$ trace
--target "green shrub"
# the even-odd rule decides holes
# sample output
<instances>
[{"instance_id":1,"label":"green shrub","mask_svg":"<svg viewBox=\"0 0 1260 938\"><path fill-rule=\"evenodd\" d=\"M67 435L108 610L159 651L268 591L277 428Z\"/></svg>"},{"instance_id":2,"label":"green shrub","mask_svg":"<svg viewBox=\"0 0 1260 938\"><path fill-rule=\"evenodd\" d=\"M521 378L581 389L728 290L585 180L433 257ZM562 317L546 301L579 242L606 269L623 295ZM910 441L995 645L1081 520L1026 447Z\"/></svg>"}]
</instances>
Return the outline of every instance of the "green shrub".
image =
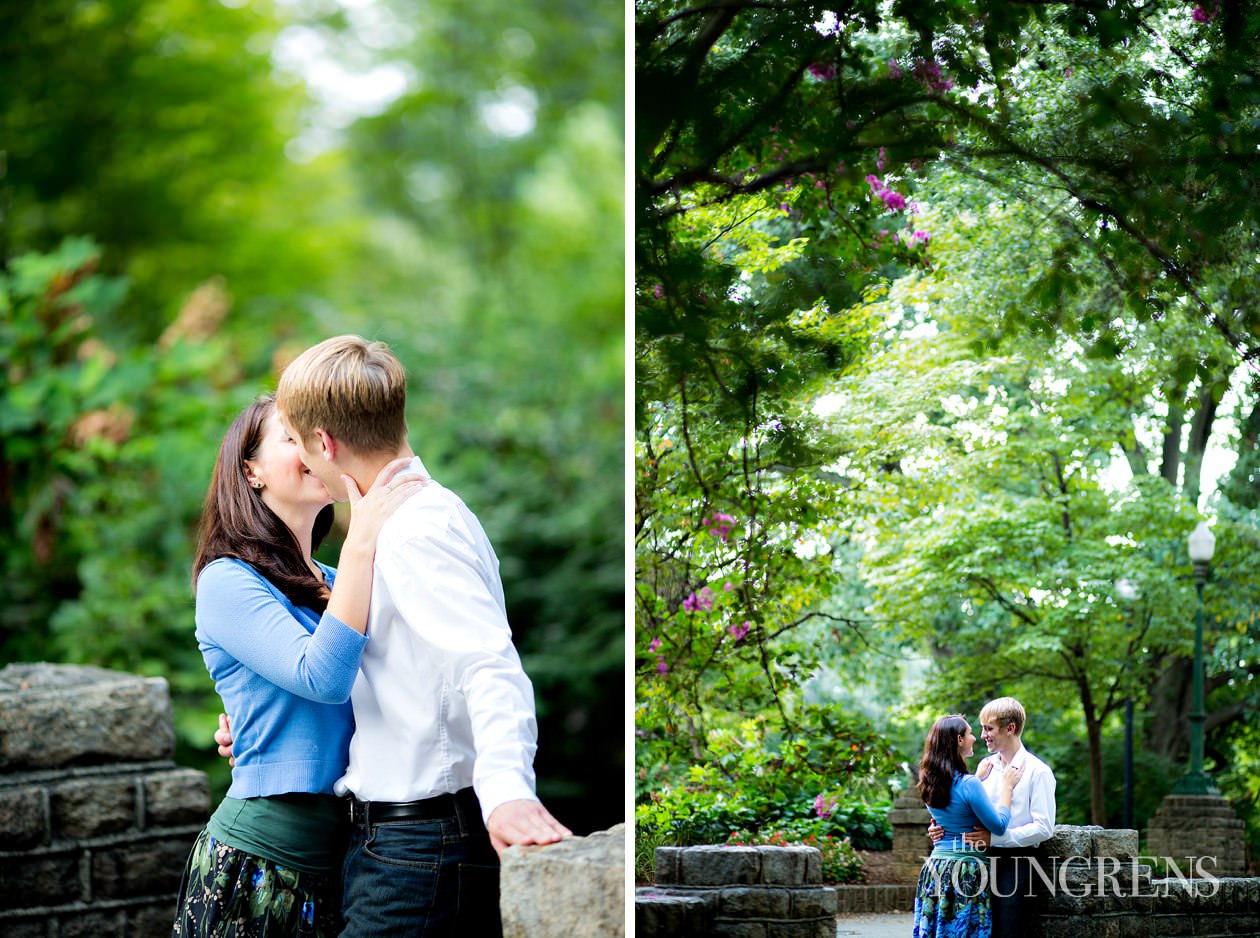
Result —
<instances>
[{"instance_id":1,"label":"green shrub","mask_svg":"<svg viewBox=\"0 0 1260 938\"><path fill-rule=\"evenodd\" d=\"M753 833L735 833L726 842L732 845L761 845L784 846L802 845L816 848L821 852L822 874L825 883L857 883L863 881L863 859L847 837L837 837L824 834L806 833L790 830L775 830Z\"/></svg>"}]
</instances>

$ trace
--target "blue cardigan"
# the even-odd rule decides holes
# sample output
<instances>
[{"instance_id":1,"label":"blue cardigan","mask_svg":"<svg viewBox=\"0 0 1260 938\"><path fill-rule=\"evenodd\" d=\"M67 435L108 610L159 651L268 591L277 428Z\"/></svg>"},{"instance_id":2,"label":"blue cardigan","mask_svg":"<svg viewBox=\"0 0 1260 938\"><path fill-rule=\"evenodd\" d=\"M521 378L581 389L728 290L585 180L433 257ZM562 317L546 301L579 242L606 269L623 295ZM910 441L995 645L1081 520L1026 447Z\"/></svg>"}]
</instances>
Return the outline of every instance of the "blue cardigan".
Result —
<instances>
[{"instance_id":1,"label":"blue cardigan","mask_svg":"<svg viewBox=\"0 0 1260 938\"><path fill-rule=\"evenodd\" d=\"M281 591L249 564L232 558L220 558L207 565L198 576L196 595L196 636L206 665L231 720L235 765L228 797L247 798L294 792L329 793L347 765L349 741L354 727L350 696L367 638L326 612L322 617L309 608L294 605ZM320 564L331 587L336 570Z\"/></svg>"},{"instance_id":2,"label":"blue cardigan","mask_svg":"<svg viewBox=\"0 0 1260 938\"><path fill-rule=\"evenodd\" d=\"M927 806L931 816L945 830L945 836L935 845L937 850L964 850L962 835L981 825L996 835L1004 833L1009 822L1011 812L1009 807L1000 807L993 804L979 779L975 775L958 773L953 780L951 790L951 799L948 807L942 809Z\"/></svg>"}]
</instances>

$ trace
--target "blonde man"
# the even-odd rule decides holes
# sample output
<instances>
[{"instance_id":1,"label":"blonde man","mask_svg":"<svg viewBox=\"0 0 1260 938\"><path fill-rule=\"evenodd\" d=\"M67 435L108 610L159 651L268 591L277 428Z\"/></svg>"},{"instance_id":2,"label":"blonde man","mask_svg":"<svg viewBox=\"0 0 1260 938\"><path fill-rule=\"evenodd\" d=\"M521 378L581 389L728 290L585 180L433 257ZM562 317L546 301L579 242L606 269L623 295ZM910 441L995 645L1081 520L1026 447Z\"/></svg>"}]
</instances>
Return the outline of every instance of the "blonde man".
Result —
<instances>
[{"instance_id":1,"label":"blonde man","mask_svg":"<svg viewBox=\"0 0 1260 938\"><path fill-rule=\"evenodd\" d=\"M1001 697L988 701L980 711L981 737L991 753L977 765L976 777L981 780L991 801L996 804L1000 796L1000 778L1007 767L1014 766L1022 769L1021 779L1012 796L1010 820L1005 833L991 837L986 830L966 835L968 842L981 847L987 843L993 874L991 883L992 895L993 938L1020 938L1030 932L1026 904L1033 887L1031 864L1037 856L1036 848L1053 834L1056 814L1055 777L1049 766L1022 746L1022 733L1026 725L1026 713L1021 703L1013 697ZM929 827L929 835L936 839L939 828Z\"/></svg>"},{"instance_id":2,"label":"blonde man","mask_svg":"<svg viewBox=\"0 0 1260 938\"><path fill-rule=\"evenodd\" d=\"M351 697L356 725L350 745L349 766L333 790L350 799L354 828L344 867L344 938L498 934L498 855L509 845L551 843L571 835L538 801L534 788L536 725L532 688L512 644L496 556L477 519L455 494L432 480L404 503L382 529L376 547L367 644ZM429 475L406 441L404 371L385 344L342 335L310 348L285 369L277 390L278 412L306 465L338 500L346 498L346 476L365 490L384 465L401 456L411 457L415 472Z\"/></svg>"}]
</instances>

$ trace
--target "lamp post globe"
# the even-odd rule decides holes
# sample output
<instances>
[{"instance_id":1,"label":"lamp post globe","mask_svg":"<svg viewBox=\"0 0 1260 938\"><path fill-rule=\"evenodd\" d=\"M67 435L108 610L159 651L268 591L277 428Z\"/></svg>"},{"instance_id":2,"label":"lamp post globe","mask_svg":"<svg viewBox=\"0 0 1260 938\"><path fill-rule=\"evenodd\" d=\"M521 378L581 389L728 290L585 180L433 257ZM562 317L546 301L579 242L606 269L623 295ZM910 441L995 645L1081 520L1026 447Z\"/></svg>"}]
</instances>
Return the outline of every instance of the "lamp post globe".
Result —
<instances>
[{"instance_id":1,"label":"lamp post globe","mask_svg":"<svg viewBox=\"0 0 1260 938\"><path fill-rule=\"evenodd\" d=\"M1174 793L1196 795L1219 794L1219 790L1203 769L1205 707L1204 692L1203 629L1203 590L1209 573L1211 560L1214 554L1215 538L1206 522L1200 522L1188 538L1188 551L1193 564L1197 599L1195 619L1195 637L1192 682L1192 707L1189 715L1190 729L1190 757L1188 769L1173 789Z\"/></svg>"}]
</instances>

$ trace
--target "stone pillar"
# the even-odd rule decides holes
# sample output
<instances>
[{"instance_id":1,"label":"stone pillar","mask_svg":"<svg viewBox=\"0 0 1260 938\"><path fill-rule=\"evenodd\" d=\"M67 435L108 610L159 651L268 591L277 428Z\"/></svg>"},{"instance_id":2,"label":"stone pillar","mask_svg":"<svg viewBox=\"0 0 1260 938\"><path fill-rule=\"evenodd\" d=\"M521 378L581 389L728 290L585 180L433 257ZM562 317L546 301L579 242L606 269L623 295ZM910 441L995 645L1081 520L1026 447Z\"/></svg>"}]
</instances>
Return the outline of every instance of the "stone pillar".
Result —
<instances>
[{"instance_id":1,"label":"stone pillar","mask_svg":"<svg viewBox=\"0 0 1260 938\"><path fill-rule=\"evenodd\" d=\"M620 824L608 830L546 846L519 846L510 848L504 853L500 879L500 904L504 938L621 938L625 935L626 849L625 824Z\"/></svg>"},{"instance_id":2,"label":"stone pillar","mask_svg":"<svg viewBox=\"0 0 1260 938\"><path fill-rule=\"evenodd\" d=\"M21 663L0 670L0 834L0 933L9 938L63 938L90 933L98 938L167 938L171 932L177 891L187 854L211 810L205 774L173 765L174 731L167 682L91 667Z\"/></svg>"},{"instance_id":3,"label":"stone pillar","mask_svg":"<svg viewBox=\"0 0 1260 938\"><path fill-rule=\"evenodd\" d=\"M834 938L836 931L836 892L831 888L822 886L821 853L814 847L732 846L695 846L656 849L656 885L636 890L636 938L813 938Z\"/></svg>"},{"instance_id":4,"label":"stone pillar","mask_svg":"<svg viewBox=\"0 0 1260 938\"><path fill-rule=\"evenodd\" d=\"M1214 857L1216 864L1207 868L1218 877L1243 876L1246 871L1245 824L1237 816L1227 799L1219 795L1187 795L1171 794L1165 797L1147 829L1147 854L1153 857L1165 857L1183 865L1187 858Z\"/></svg>"},{"instance_id":5,"label":"stone pillar","mask_svg":"<svg viewBox=\"0 0 1260 938\"><path fill-rule=\"evenodd\" d=\"M896 883L916 884L926 856L931 852L933 845L926 831L932 819L922 800L912 788L901 794L892 805L888 818L893 830L890 875Z\"/></svg>"}]
</instances>

